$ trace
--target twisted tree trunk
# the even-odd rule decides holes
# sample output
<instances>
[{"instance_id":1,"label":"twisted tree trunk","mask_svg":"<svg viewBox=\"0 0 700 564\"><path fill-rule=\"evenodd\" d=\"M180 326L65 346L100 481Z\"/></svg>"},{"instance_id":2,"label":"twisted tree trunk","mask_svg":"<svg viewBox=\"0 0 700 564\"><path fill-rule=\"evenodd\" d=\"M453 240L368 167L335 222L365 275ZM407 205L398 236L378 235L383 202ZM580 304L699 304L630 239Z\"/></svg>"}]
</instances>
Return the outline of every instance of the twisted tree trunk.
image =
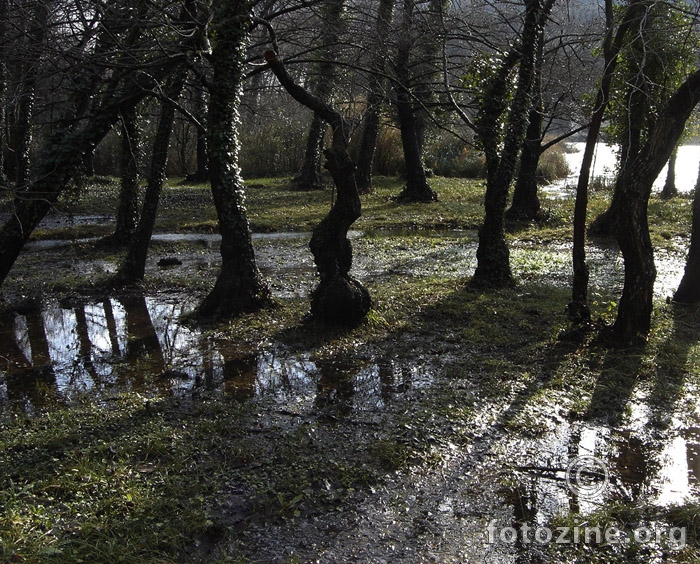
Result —
<instances>
[{"instance_id":1,"label":"twisted tree trunk","mask_svg":"<svg viewBox=\"0 0 700 564\"><path fill-rule=\"evenodd\" d=\"M329 213L314 230L310 245L321 281L312 294L311 311L313 316L327 323L351 326L358 324L364 319L371 307L371 298L364 286L349 274L352 263L352 247L347 235L349 228L361 214L361 204L354 177L355 165L347 154L350 128L339 112L295 83L274 51L267 51L266 59L280 83L293 98L313 111L331 125L333 132L333 141L330 149L324 151L326 161L325 165L333 178L337 191L337 198Z\"/></svg>"}]
</instances>

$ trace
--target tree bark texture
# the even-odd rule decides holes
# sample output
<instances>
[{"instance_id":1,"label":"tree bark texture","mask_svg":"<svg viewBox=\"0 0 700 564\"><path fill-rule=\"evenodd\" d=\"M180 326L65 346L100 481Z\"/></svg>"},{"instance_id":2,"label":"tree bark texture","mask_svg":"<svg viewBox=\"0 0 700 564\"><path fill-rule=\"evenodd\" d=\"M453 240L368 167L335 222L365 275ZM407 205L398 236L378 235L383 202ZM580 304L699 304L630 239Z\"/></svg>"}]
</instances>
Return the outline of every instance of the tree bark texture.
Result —
<instances>
[{"instance_id":1,"label":"tree bark texture","mask_svg":"<svg viewBox=\"0 0 700 564\"><path fill-rule=\"evenodd\" d=\"M397 110L404 156L406 185L402 192L395 199L401 202L430 202L438 200L438 196L428 183L423 163L422 146L416 116L411 88L410 56L413 42L412 35L412 24L414 17L414 0L404 0L402 16L403 20L398 46L395 71L397 80L395 105Z\"/></svg>"},{"instance_id":2,"label":"tree bark texture","mask_svg":"<svg viewBox=\"0 0 700 564\"><path fill-rule=\"evenodd\" d=\"M588 188L595 150L606 109L608 105L613 77L624 38L637 15L641 0L631 0L622 22L615 35L613 25L614 18L612 0L606 0L607 33L604 42L604 73L598 90L585 145L577 186L574 213L572 262L573 266L572 301L568 306L569 310L582 310L588 312L588 293L589 269L586 260L585 246L586 230L586 220L588 204ZM587 321L588 316L584 315L582 320Z\"/></svg>"},{"instance_id":3,"label":"tree bark texture","mask_svg":"<svg viewBox=\"0 0 700 564\"><path fill-rule=\"evenodd\" d=\"M700 301L700 170L699 172L695 187L695 191L693 199L692 222L690 244L683 277L673 298L675 302L691 304L696 303Z\"/></svg>"},{"instance_id":4,"label":"tree bark texture","mask_svg":"<svg viewBox=\"0 0 700 564\"><path fill-rule=\"evenodd\" d=\"M121 182L115 229L110 241L117 245L125 245L130 243L135 234L138 222L139 200L139 186L140 142L140 126L136 109L132 108L121 116L121 141L120 145L121 159Z\"/></svg>"},{"instance_id":5,"label":"tree bark texture","mask_svg":"<svg viewBox=\"0 0 700 564\"><path fill-rule=\"evenodd\" d=\"M257 268L246 209L244 188L239 167L239 121L240 100L246 67L245 54L251 25L252 3L246 1L239 3L222 2L213 7L213 31L215 39L210 60L213 70L213 78L210 85L209 130L210 182L222 239L220 250L222 261L221 269L213 288L200 305L199 314L203 317L230 317L246 312L256 311L272 301L268 285Z\"/></svg>"},{"instance_id":6,"label":"tree bark texture","mask_svg":"<svg viewBox=\"0 0 700 564\"><path fill-rule=\"evenodd\" d=\"M150 240L155 226L159 201L164 181L171 135L175 116L175 108L173 104L166 102L161 104L161 109L152 152L150 169L148 177L146 190L137 227L130 244L128 252L121 265L116 277L120 282L132 282L144 280L146 262ZM166 96L172 100L178 100L185 81L185 73L184 69L172 76L165 88Z\"/></svg>"},{"instance_id":7,"label":"tree bark texture","mask_svg":"<svg viewBox=\"0 0 700 564\"><path fill-rule=\"evenodd\" d=\"M348 229L361 214L361 204L355 181L355 165L349 157L348 148L350 128L339 112L323 100L313 95L295 83L273 51L267 51L266 60L281 84L295 100L309 108L332 126L333 140L331 147L325 151L326 165L336 185L337 198L329 213L314 230L310 246L321 281L312 294L311 303L312 316L329 324L355 326L364 319L371 308L371 298L364 286L349 274L352 264L352 246L347 237Z\"/></svg>"},{"instance_id":8,"label":"tree bark texture","mask_svg":"<svg viewBox=\"0 0 700 564\"><path fill-rule=\"evenodd\" d=\"M545 22L555 0L546 0L543 5L537 0L531 0L526 3L525 22L519 47L505 59L503 65L483 99L477 129L485 151L487 163L487 181L484 222L479 232L479 242L477 252L477 267L471 282L474 286L497 288L513 284L509 260L509 252L505 239L504 217L509 188L513 178L519 152L525 136L532 100L532 90L535 84L536 60L539 44L543 39ZM505 110L505 98L510 70L517 61L519 65L516 88L507 118L506 131L501 144L498 134L498 123Z\"/></svg>"},{"instance_id":9,"label":"tree bark texture","mask_svg":"<svg viewBox=\"0 0 700 564\"><path fill-rule=\"evenodd\" d=\"M650 327L652 310L653 288L656 273L652 246L648 228L647 215L648 203L653 183L672 153L685 129L685 125L693 110L700 100L700 71L695 71L683 84L669 100L667 105L660 114L645 145L622 172L615 187L614 203L621 212L616 214L615 234L624 258L625 266L624 286L613 331L616 338L622 344L635 343L645 339Z\"/></svg>"}]
</instances>

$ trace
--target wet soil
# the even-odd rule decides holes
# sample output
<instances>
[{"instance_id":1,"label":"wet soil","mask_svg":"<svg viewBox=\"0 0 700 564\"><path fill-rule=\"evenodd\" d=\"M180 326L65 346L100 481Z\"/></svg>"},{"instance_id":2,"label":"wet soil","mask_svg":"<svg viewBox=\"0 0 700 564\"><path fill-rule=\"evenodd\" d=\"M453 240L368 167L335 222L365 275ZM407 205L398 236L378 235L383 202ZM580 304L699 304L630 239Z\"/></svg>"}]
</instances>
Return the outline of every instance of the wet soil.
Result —
<instances>
[{"instance_id":1,"label":"wet soil","mask_svg":"<svg viewBox=\"0 0 700 564\"><path fill-rule=\"evenodd\" d=\"M214 279L218 262L218 238L213 235L160 235L155 238L143 290L106 295L103 287L74 292L75 281L99 280L117 269L118 256L93 249L93 241L30 243L3 290L8 311L0 326L0 421L38 413L55 402L106 401L123 391L176 398L185 409L215 400L254 406L244 431L255 444L250 462L234 470L208 507L210 527L194 544L197 559L231 557L250 562L455 562L557 562L563 557L547 544L489 541L488 525L500 530L527 522L543 526L564 515L585 517L614 500L655 508L697 499L700 470L700 413L697 381L690 376L696 353L692 334L700 325L694 313L678 315L660 305L658 314L670 333L660 341L671 353L648 360L638 351L585 353L586 338L557 340L558 329L566 326L563 307L569 280L568 247L516 241L511 258L519 287L498 297L471 293L462 286L475 267L476 235L469 231L416 234L354 233L354 274L378 296L377 313L367 334L339 335L311 329L311 340L285 328L257 340L238 340L224 329L200 328L184 321ZM256 256L278 300L302 304L316 281L306 233L256 235ZM622 259L614 247L590 246L591 286L602 316L622 285ZM593 496L581 496L567 484L567 467L580 455L603 459L609 472ZM656 292L660 303L676 287L682 271L681 250L659 255ZM275 511L261 501L267 483L290 472ZM653 545L634 562L666 561L662 548ZM409 304L403 325L391 319L393 301ZM421 288L426 294L394 298L402 287ZM168 256L180 263L164 268L157 263ZM438 298L428 297L432 284Z\"/></svg>"}]
</instances>

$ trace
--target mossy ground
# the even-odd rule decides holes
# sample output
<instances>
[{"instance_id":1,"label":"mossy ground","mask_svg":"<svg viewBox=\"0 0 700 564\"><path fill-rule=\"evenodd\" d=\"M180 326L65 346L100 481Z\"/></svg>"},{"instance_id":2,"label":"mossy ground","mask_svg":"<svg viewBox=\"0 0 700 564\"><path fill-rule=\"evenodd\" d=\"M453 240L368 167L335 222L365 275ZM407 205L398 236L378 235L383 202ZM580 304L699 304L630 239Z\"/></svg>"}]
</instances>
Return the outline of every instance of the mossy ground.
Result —
<instances>
[{"instance_id":1,"label":"mossy ground","mask_svg":"<svg viewBox=\"0 0 700 564\"><path fill-rule=\"evenodd\" d=\"M354 241L358 266L365 268L375 307L365 323L349 332L306 322L307 298L278 298L276 307L203 329L205 337L245 350L281 345L288 353L331 365L340 381L310 402L287 405L263 396L242 402L224 393L203 390L186 397L164 397L142 391L122 391L97 402L88 394L66 402L54 397L31 417L18 411L3 418L0 430L0 561L15 562L254 562L278 550L277 562L306 562L330 547L353 512L399 481L409 489L431 475L446 477L459 453L466 461L495 437L509 445L535 444L557 426L558 417L572 423L596 420L618 433L629 425L631 398L640 396L653 409L645 447L656 457L674 418L692 419L700 380L698 337L699 311L658 303L647 348L611 351L595 341L595 333L571 334L563 311L568 295L564 247L570 235L571 200L549 200L550 222L517 226L508 232L518 287L502 291L478 292L468 288L469 273L455 268L454 249L464 248L467 235L445 230L475 230L481 220L483 195L480 183L436 178L431 181L442 199L438 204L399 205L388 199L401 189L398 180L378 179L375 194L364 199L364 216L356 225L366 236ZM84 243L48 253L25 252L4 289L9 298L43 289L44 294L101 293L99 268L105 280L121 255ZM254 231L309 231L329 208L330 192L302 193L287 191L284 179L252 181L247 196ZM342 380L379 361L419 371L428 384L402 390L398 381L380 409L354 411ZM612 502L597 516L631 526L636 520L653 519L690 527L687 549L667 555L667 561L690 562L698 557L697 505L661 510L638 499ZM158 230L206 232L214 228L213 210L205 188L172 183L167 189ZM680 258L689 227L689 199L651 202L653 238ZM144 290L203 294L216 276L216 264L181 272L150 270ZM395 486L394 497L413 533L403 540L424 548L437 542L430 533L429 492L421 503L400 499L403 490ZM550 547L547 560L646 562L649 553L614 553L605 546ZM76 214L109 213L116 193L114 183L90 187L70 208ZM510 445L494 476L481 478L518 488L514 461L527 454ZM153 253L210 255L215 249L180 242L155 244ZM612 316L618 287L598 287L596 316ZM47 229L37 236L83 238L95 226L77 226L68 232ZM490 515L466 510L453 520L486 524ZM364 255L392 267L379 274L361 260ZM491 491L492 502L508 512L511 497ZM604 193L592 197L591 216L606 207ZM289 549L306 525L320 531ZM447 534L443 544L461 550L466 539ZM385 546L375 538L377 554Z\"/></svg>"}]
</instances>

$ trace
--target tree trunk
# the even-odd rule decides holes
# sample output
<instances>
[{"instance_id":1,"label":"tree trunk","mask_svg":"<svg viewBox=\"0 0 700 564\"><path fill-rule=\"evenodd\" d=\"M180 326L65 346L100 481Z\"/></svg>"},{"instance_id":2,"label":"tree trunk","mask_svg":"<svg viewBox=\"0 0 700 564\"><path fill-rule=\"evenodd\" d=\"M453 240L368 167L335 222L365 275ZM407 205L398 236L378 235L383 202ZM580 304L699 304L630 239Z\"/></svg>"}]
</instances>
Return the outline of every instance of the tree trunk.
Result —
<instances>
[{"instance_id":1,"label":"tree trunk","mask_svg":"<svg viewBox=\"0 0 700 564\"><path fill-rule=\"evenodd\" d=\"M6 63L6 59L5 46L8 41L6 37L7 29L7 22L9 19L9 0L0 0L0 189L9 188L9 183L6 174L6 165L5 158L7 146L6 129L6 96L8 76L8 71Z\"/></svg>"},{"instance_id":2,"label":"tree trunk","mask_svg":"<svg viewBox=\"0 0 700 564\"><path fill-rule=\"evenodd\" d=\"M537 55L535 60L534 81L532 88L532 105L529 115L527 129L520 156L520 166L514 190L512 203L510 208L506 213L506 218L512 221L525 221L538 220L540 213L540 201L538 195L538 180L537 172L540 158L543 152L542 145L542 132L544 116L542 93L542 73L544 41L538 41Z\"/></svg>"},{"instance_id":3,"label":"tree trunk","mask_svg":"<svg viewBox=\"0 0 700 564\"><path fill-rule=\"evenodd\" d=\"M358 152L357 165L355 176L359 194L369 194L373 193L372 177L372 169L377 140L379 131L381 102L383 98L370 92L367 99L368 108L365 115L364 126Z\"/></svg>"},{"instance_id":4,"label":"tree trunk","mask_svg":"<svg viewBox=\"0 0 700 564\"><path fill-rule=\"evenodd\" d=\"M403 11L403 21L401 35L399 39L396 63L396 75L397 79L395 104L397 109L404 155L405 167L406 186L395 200L402 202L429 202L438 200L438 195L428 184L423 163L422 146L416 119L416 112L412 100L410 64L410 55L412 46L411 35L414 16L413 12L414 4L413 0L404 0Z\"/></svg>"},{"instance_id":5,"label":"tree trunk","mask_svg":"<svg viewBox=\"0 0 700 564\"><path fill-rule=\"evenodd\" d=\"M324 188L321 176L321 152L326 129L325 123L314 114L312 118L307 137L307 141L305 155L301 170L292 180L291 189L302 191L321 190Z\"/></svg>"},{"instance_id":6,"label":"tree trunk","mask_svg":"<svg viewBox=\"0 0 700 564\"><path fill-rule=\"evenodd\" d=\"M664 198L669 199L678 195L678 192L675 179L676 175L676 168L678 153L678 147L676 147L668 161L668 167L666 179L661 195Z\"/></svg>"},{"instance_id":7,"label":"tree trunk","mask_svg":"<svg viewBox=\"0 0 700 564\"><path fill-rule=\"evenodd\" d=\"M667 105L658 118L647 143L625 168L618 179L615 192L614 201L621 213L616 215L615 234L625 261L625 282L613 331L616 339L623 344L637 343L645 339L650 327L655 273L653 250L648 230L647 209L653 183L668 160L683 133L687 120L700 100L700 71L695 71L670 99Z\"/></svg>"},{"instance_id":8,"label":"tree trunk","mask_svg":"<svg viewBox=\"0 0 700 564\"><path fill-rule=\"evenodd\" d=\"M209 159L206 129L197 128L196 151L196 170L191 180L198 183L209 181ZM207 106L205 91L200 84L196 84L194 94L194 109L198 120L204 125L206 124Z\"/></svg>"},{"instance_id":9,"label":"tree trunk","mask_svg":"<svg viewBox=\"0 0 700 564\"><path fill-rule=\"evenodd\" d=\"M115 232L109 238L109 242L118 246L127 245L132 241L135 234L138 222L139 204L139 189L140 139L140 129L137 112L134 108L121 116L121 186L117 211Z\"/></svg>"},{"instance_id":10,"label":"tree trunk","mask_svg":"<svg viewBox=\"0 0 700 564\"><path fill-rule=\"evenodd\" d=\"M542 118L541 104L531 110L527 132L523 145L520 158L520 166L513 194L513 198L511 206L506 213L506 219L513 221L530 221L539 219L541 206L538 194L538 180L537 172L540 158L542 154L541 138Z\"/></svg>"},{"instance_id":11,"label":"tree trunk","mask_svg":"<svg viewBox=\"0 0 700 564\"><path fill-rule=\"evenodd\" d=\"M526 131L532 102L532 90L535 84L536 60L540 42L544 40L544 23L555 0L546 0L545 4L540 4L538 0L530 0L526 5L525 20L520 47L506 59L490 88L486 91L482 106L478 132L486 151L488 170L484 222L479 232L479 243L477 251L477 267L471 282L474 286L494 288L506 286L513 283L509 260L509 251L505 241L504 218L509 187L512 181L519 151L522 146ZM504 110L504 102L510 67L519 60L517 85L508 114L505 136L501 147L497 133L497 123Z\"/></svg>"},{"instance_id":12,"label":"tree trunk","mask_svg":"<svg viewBox=\"0 0 700 564\"><path fill-rule=\"evenodd\" d=\"M151 163L146 191L138 225L133 237L127 254L116 276L117 281L130 283L143 280L149 245L157 217L158 204L164 181L168 156L168 152L175 114L175 106L165 101L162 105L152 152ZM185 72L181 71L170 79L165 89L166 96L171 100L178 100L185 80Z\"/></svg>"},{"instance_id":13,"label":"tree trunk","mask_svg":"<svg viewBox=\"0 0 700 564\"><path fill-rule=\"evenodd\" d=\"M674 302L692 304L700 301L700 171L699 171L694 193L693 202L692 224L691 233L690 244L683 277L673 298Z\"/></svg>"},{"instance_id":14,"label":"tree trunk","mask_svg":"<svg viewBox=\"0 0 700 564\"><path fill-rule=\"evenodd\" d=\"M220 250L222 258L221 270L214 286L199 308L199 314L204 317L228 317L257 310L271 302L271 294L266 282L257 268L245 204L244 189L239 167L239 110L243 81L245 77L245 60L246 46L249 34L252 3L245 1L241 3L218 3L213 9L213 26L216 39L210 59L214 74L210 86L209 127L210 181L222 239Z\"/></svg>"},{"instance_id":15,"label":"tree trunk","mask_svg":"<svg viewBox=\"0 0 700 564\"><path fill-rule=\"evenodd\" d=\"M297 101L312 110L330 124L333 130L333 142L331 148L325 151L326 165L336 185L337 198L329 213L314 230L310 246L320 278L319 286L312 292L311 312L314 317L327 323L351 326L357 325L365 318L371 307L371 297L359 281L350 276L349 272L352 265L352 247L347 235L349 228L361 214L361 204L354 176L355 166L348 154L350 128L339 112L318 97L312 95L294 82L274 52L270 51L266 53L266 59L280 83Z\"/></svg>"},{"instance_id":16,"label":"tree trunk","mask_svg":"<svg viewBox=\"0 0 700 564\"><path fill-rule=\"evenodd\" d=\"M30 185L30 153L32 141L32 119L34 111L36 89L44 47L43 43L46 35L48 16L48 6L40 1L35 7L35 11L31 21L27 23L25 44L21 46L24 62L20 64L20 83L18 88L14 122L11 134L12 150L15 160L14 170L16 188L20 190Z\"/></svg>"},{"instance_id":17,"label":"tree trunk","mask_svg":"<svg viewBox=\"0 0 700 564\"><path fill-rule=\"evenodd\" d=\"M390 33L393 16L394 0L379 0L377 15L375 45L376 53L369 76L367 107L359 150L355 175L358 190L360 194L369 194L373 192L372 179L372 170L375 150L379 131L381 107L386 95L385 91L387 81L383 77L386 65L385 61L386 43Z\"/></svg>"},{"instance_id":18,"label":"tree trunk","mask_svg":"<svg viewBox=\"0 0 700 564\"><path fill-rule=\"evenodd\" d=\"M321 62L317 64L316 75L312 81L311 92L322 101L327 102L336 79L337 66L335 63L337 47L343 27L342 15L345 8L345 0L327 0L322 6L321 13L323 18L320 51ZM323 182L321 176L321 155L326 126L321 118L314 113L309 130L304 161L300 172L292 181L292 189L299 190L316 190L323 189Z\"/></svg>"},{"instance_id":19,"label":"tree trunk","mask_svg":"<svg viewBox=\"0 0 700 564\"><path fill-rule=\"evenodd\" d=\"M572 262L573 266L572 301L566 306L570 313L576 313L574 321L588 321L590 316L588 302L589 269L586 260L585 244L586 232L586 219L588 203L588 188L595 149L609 99L610 91L619 53L625 36L638 11L642 0L631 0L622 23L613 37L613 25L614 19L613 4L611 0L605 0L607 31L603 46L605 63L603 76L598 90L585 145L577 186L574 213Z\"/></svg>"}]
</instances>

